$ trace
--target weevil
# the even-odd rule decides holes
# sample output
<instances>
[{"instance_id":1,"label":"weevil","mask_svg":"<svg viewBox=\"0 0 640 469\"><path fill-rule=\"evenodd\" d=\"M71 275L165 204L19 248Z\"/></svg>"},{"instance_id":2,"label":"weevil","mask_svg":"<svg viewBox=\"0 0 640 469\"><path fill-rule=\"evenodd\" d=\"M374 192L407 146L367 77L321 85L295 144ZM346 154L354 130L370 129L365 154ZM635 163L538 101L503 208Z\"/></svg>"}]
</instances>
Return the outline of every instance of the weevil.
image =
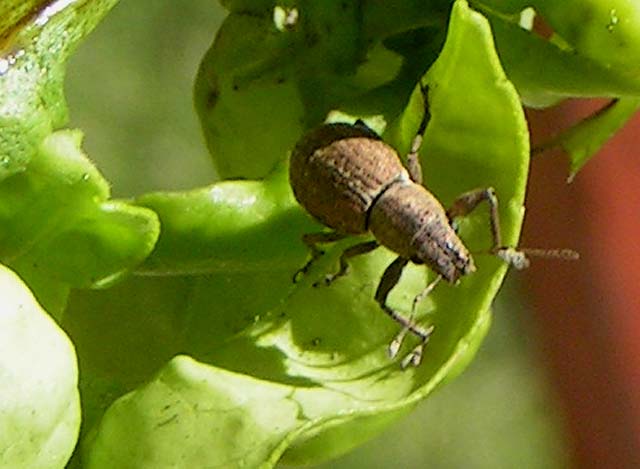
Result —
<instances>
[{"instance_id":1,"label":"weevil","mask_svg":"<svg viewBox=\"0 0 640 469\"><path fill-rule=\"evenodd\" d=\"M334 231L306 234L301 238L311 251L311 259L294 276L294 282L323 254L318 245L337 241L348 236L371 233L375 239L346 248L340 256L338 271L324 277L324 283L328 285L348 272L348 259L384 246L398 255L385 270L375 291L375 299L383 311L403 327L389 346L389 355L395 358L407 333L413 333L420 342L402 361L402 366L417 366L421 360L424 346L433 330L414 323L413 316L406 318L387 304L388 295L398 282L405 266L410 262L428 265L437 275L414 300L413 307L433 289L441 279L454 284L462 277L475 271L474 259L453 226L454 219L468 214L484 201L489 203L489 216L493 245L489 251L518 269L527 268L529 261L524 251L502 245L497 196L492 187L472 190L459 196L448 210L422 185L422 172L418 155L429 119L427 89L421 87L426 109L408 154L405 168L397 152L361 121L351 124L341 123L325 124L311 130L300 139L291 154L289 176L295 198L311 215ZM529 251L549 257L573 258L575 254L570 250Z\"/></svg>"}]
</instances>

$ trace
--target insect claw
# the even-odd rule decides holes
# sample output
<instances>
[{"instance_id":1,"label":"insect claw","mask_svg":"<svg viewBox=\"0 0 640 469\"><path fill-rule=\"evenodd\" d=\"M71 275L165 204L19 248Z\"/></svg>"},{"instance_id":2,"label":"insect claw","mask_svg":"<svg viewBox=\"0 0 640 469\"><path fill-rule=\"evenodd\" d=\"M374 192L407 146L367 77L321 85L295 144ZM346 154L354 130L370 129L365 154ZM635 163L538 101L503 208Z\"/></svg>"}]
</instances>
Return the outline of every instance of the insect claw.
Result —
<instances>
[{"instance_id":1,"label":"insect claw","mask_svg":"<svg viewBox=\"0 0 640 469\"><path fill-rule=\"evenodd\" d=\"M417 367L421 363L423 350L424 346L424 342L416 346L408 355L404 357L401 363L402 369L406 369L410 366Z\"/></svg>"},{"instance_id":2,"label":"insect claw","mask_svg":"<svg viewBox=\"0 0 640 469\"><path fill-rule=\"evenodd\" d=\"M388 354L391 359L395 358L397 355L407 334L411 332L418 336L422 341L406 356L402 359L401 366L403 370L409 366L418 366L422 359L422 353L425 345L434 329L434 326L430 326L426 329L418 328L411 318L406 325L400 331L390 343L388 347Z\"/></svg>"},{"instance_id":3,"label":"insect claw","mask_svg":"<svg viewBox=\"0 0 640 469\"><path fill-rule=\"evenodd\" d=\"M408 355L404 357L401 363L401 366L403 370L410 366L416 367L420 365L422 359L424 347L428 340L434 328L433 324L424 330L420 330L420 336L422 340ZM415 329L412 329L413 333L417 333Z\"/></svg>"},{"instance_id":4,"label":"insect claw","mask_svg":"<svg viewBox=\"0 0 640 469\"><path fill-rule=\"evenodd\" d=\"M404 327L401 330L390 343L388 346L388 353L390 360L396 357L407 334L409 330L408 326Z\"/></svg>"}]
</instances>

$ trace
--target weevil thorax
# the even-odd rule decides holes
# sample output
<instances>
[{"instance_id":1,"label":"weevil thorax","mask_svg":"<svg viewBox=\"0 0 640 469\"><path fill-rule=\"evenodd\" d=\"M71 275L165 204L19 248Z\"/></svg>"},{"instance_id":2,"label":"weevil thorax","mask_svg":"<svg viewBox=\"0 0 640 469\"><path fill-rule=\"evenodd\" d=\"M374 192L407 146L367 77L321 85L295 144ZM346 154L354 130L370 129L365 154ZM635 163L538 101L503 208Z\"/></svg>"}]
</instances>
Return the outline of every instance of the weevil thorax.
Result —
<instances>
[{"instance_id":1,"label":"weevil thorax","mask_svg":"<svg viewBox=\"0 0 640 469\"><path fill-rule=\"evenodd\" d=\"M339 232L349 234L362 234L367 232L367 216L374 202L385 189L394 181L407 175L406 171L393 148L384 143L377 134L365 126L338 123L323 125L312 130L303 137L291 153L289 176L294 195L300 204L312 215L325 225Z\"/></svg>"},{"instance_id":2,"label":"weevil thorax","mask_svg":"<svg viewBox=\"0 0 640 469\"><path fill-rule=\"evenodd\" d=\"M448 281L454 283L461 277L476 270L472 257L450 224L444 209L437 199L425 188L408 179L396 182L384 191L372 208L369 220L369 228L380 243L400 255L417 263L424 263Z\"/></svg>"}]
</instances>

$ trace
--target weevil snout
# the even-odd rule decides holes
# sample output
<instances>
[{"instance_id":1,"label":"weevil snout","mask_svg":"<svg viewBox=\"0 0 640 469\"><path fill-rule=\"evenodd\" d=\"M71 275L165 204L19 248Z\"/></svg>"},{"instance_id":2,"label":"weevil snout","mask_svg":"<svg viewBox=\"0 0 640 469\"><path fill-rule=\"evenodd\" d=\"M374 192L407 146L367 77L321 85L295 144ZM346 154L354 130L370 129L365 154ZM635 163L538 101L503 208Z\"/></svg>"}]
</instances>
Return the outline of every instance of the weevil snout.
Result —
<instances>
[{"instance_id":1,"label":"weevil snout","mask_svg":"<svg viewBox=\"0 0 640 469\"><path fill-rule=\"evenodd\" d=\"M433 270L444 278L449 283L457 283L460 278L476 271L476 267L473 258L457 236L449 239L445 238L433 238L427 231L418 233L415 243L416 255L412 260L414 263L427 265ZM446 231L446 226L442 228Z\"/></svg>"}]
</instances>

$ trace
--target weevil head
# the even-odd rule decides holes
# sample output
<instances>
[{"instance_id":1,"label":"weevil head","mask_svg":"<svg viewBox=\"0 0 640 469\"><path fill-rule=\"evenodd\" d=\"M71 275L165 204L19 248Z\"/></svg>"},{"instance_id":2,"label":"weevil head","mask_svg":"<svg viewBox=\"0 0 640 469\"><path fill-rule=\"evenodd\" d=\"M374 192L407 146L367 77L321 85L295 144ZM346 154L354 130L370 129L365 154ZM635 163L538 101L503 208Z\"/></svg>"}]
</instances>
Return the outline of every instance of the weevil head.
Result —
<instances>
[{"instance_id":1,"label":"weevil head","mask_svg":"<svg viewBox=\"0 0 640 469\"><path fill-rule=\"evenodd\" d=\"M412 260L417 263L424 263L450 283L457 283L460 278L473 272L476 270L475 264L471 255L462 242L448 224L435 229L432 225L430 230L420 233L416 237L414 246L416 254Z\"/></svg>"},{"instance_id":2,"label":"weevil head","mask_svg":"<svg viewBox=\"0 0 640 469\"><path fill-rule=\"evenodd\" d=\"M450 257L440 258L436 261L437 265L431 267L443 276L448 282L457 283L460 278L471 273L475 272L476 268L473 259L468 252L457 252Z\"/></svg>"}]
</instances>

